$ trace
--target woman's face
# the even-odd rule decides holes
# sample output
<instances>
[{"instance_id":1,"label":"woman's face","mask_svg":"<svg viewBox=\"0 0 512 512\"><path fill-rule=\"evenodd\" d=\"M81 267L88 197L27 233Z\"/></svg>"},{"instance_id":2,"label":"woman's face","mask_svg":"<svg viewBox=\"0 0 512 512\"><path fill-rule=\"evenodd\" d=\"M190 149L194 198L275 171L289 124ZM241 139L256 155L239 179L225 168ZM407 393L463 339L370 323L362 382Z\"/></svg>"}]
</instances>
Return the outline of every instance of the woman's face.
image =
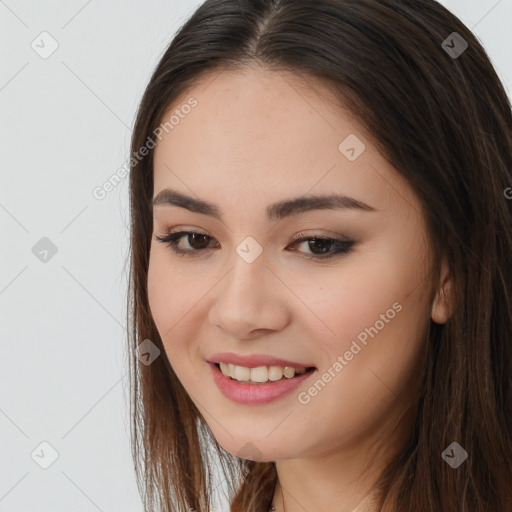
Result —
<instances>
[{"instance_id":1,"label":"woman's face","mask_svg":"<svg viewBox=\"0 0 512 512\"><path fill-rule=\"evenodd\" d=\"M260 460L305 457L359 446L388 429L414 399L421 373L426 331L432 311L431 261L421 207L411 189L378 151L361 126L333 104L329 89L317 82L314 90L293 75L252 68L237 72L212 73L177 102L163 119L176 115L172 130L163 131L154 154L154 196L161 199L155 207L148 280L148 293L152 315L175 373L204 417L219 443L229 452ZM228 352L240 356L262 355L314 367L293 389L271 400L269 388L282 391L283 383L237 385L210 363L216 354ZM183 236L174 243L187 254L178 254L155 237L165 237L167 232L194 231L206 236ZM354 202L309 203L300 199L334 195L349 197L369 207L354 207ZM192 198L187 207L165 201L164 188ZM247 368L262 366L261 359L235 371L243 378L267 375ZM192 211L192 200L210 202L215 208ZM226 396L218 385L216 381L228 382L234 395ZM268 210L272 204L297 200L290 206ZM338 247L332 240L351 241ZM296 380L283 377L285 387ZM279 379L279 368L269 373Z\"/></svg>"}]
</instances>

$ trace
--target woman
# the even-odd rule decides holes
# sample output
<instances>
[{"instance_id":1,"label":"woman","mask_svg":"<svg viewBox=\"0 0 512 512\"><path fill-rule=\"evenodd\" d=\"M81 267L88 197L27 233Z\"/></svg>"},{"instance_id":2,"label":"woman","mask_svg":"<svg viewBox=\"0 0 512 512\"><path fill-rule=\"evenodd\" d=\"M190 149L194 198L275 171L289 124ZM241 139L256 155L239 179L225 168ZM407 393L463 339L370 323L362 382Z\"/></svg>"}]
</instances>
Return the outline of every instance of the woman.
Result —
<instances>
[{"instance_id":1,"label":"woman","mask_svg":"<svg viewBox=\"0 0 512 512\"><path fill-rule=\"evenodd\" d=\"M512 122L510 102L482 46L462 22L433 0L209 0L199 7L174 38L157 67L142 98L132 138L131 188L131 372L134 457L148 510L211 511L212 467L217 453L227 481L231 512L301 511L480 512L512 510L512 343L512 200Z\"/></svg>"}]
</instances>

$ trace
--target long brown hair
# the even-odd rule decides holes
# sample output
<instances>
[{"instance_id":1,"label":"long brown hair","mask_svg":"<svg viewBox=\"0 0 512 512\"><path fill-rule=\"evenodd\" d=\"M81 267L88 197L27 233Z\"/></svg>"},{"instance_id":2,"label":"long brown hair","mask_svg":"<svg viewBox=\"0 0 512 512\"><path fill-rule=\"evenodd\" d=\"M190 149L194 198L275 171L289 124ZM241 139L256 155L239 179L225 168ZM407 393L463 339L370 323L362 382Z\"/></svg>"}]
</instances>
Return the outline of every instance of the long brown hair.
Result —
<instances>
[{"instance_id":1,"label":"long brown hair","mask_svg":"<svg viewBox=\"0 0 512 512\"><path fill-rule=\"evenodd\" d=\"M130 147L134 155L152 139L168 107L191 88L206 71L235 69L255 63L327 81L376 141L381 152L414 189L426 213L428 233L437 261L446 256L452 277L454 305L450 320L441 325L429 320L427 358L417 412L408 440L381 476L383 510L397 512L502 512L512 509L512 199L512 138L511 103L481 43L459 19L434 0L209 0L203 3L180 29L156 67L140 103ZM146 511L210 511L214 462L220 462L228 487L232 512L267 512L277 478L275 463L249 460L231 455L218 445L207 425L171 368L148 305L147 276L152 228L153 148L142 158L132 158L130 176L131 247L128 316L133 456ZM443 461L440 453L455 440L470 454L466 462L455 470ZM150 365L142 364L135 352L139 344L149 338L162 352Z\"/></svg>"}]
</instances>

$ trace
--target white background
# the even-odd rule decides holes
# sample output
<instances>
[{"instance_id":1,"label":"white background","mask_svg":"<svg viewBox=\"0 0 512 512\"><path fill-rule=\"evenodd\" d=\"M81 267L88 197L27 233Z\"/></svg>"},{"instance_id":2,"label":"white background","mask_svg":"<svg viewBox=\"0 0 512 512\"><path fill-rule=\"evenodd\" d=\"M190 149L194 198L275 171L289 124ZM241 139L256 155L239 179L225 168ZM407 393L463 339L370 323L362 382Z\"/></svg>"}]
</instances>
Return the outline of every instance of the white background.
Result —
<instances>
[{"instance_id":1,"label":"white background","mask_svg":"<svg viewBox=\"0 0 512 512\"><path fill-rule=\"evenodd\" d=\"M129 445L127 371L125 364L125 299L127 279L128 221L127 178L101 201L93 197L92 190L101 185L124 164L129 154L129 139L138 101L153 70L177 29L201 2L193 1L52 1L39 2L0 0L0 142L1 154L0 219L2 242L0 266L1 355L0 360L0 512L42 511L109 512L143 511L135 481ZM512 89L512 0L447 0L442 2L464 21L484 44L509 93ZM43 30L49 32L60 46L48 59L42 59L30 46ZM57 253L44 264L32 253L32 247L44 236L57 246ZM42 469L30 456L36 450L42 461L51 451L38 445L46 440L60 455L48 469Z\"/></svg>"}]
</instances>

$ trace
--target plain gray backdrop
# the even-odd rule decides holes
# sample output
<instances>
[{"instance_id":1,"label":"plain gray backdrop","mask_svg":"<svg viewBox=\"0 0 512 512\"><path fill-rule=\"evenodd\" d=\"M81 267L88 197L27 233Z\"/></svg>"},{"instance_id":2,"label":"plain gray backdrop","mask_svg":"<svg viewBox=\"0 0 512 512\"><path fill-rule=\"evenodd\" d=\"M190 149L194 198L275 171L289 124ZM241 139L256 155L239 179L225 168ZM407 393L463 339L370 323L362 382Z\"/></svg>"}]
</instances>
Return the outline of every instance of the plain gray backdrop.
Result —
<instances>
[{"instance_id":1,"label":"plain gray backdrop","mask_svg":"<svg viewBox=\"0 0 512 512\"><path fill-rule=\"evenodd\" d=\"M128 207L128 182L127 178L100 200L92 193L124 165L129 155L129 141L137 105L153 70L176 31L201 2L195 1L37 1L0 0L0 137L1 157L0 220L2 239L0 274L1 347L0 368L0 512L46 511L59 512L116 512L143 511L134 476L129 444L127 370L125 366L125 304L129 226ZM510 95L512 88L512 0L446 0L441 2L461 18L483 43ZM229 510L225 501L217 510Z\"/></svg>"}]
</instances>

